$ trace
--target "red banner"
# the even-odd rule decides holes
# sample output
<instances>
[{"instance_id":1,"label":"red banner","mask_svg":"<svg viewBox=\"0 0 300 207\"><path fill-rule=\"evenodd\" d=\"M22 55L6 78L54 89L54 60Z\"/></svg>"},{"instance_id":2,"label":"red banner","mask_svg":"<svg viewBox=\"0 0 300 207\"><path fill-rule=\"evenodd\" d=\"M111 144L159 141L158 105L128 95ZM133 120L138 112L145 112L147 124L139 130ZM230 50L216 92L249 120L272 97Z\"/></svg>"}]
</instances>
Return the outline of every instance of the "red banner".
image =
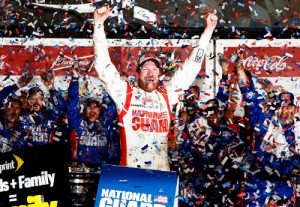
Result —
<instances>
[{"instance_id":1,"label":"red banner","mask_svg":"<svg viewBox=\"0 0 300 207\"><path fill-rule=\"evenodd\" d=\"M245 68L253 73L253 74L264 77L276 77L280 76L285 77L289 77L300 76L300 47L295 47L281 46L279 47L267 45L266 47L245 47L244 54L244 60L243 64ZM225 57L226 56L229 58L235 51L239 51L241 47L229 47L224 50ZM230 63L232 67L234 66L233 63Z\"/></svg>"},{"instance_id":2,"label":"red banner","mask_svg":"<svg viewBox=\"0 0 300 207\"><path fill-rule=\"evenodd\" d=\"M92 46L78 46L74 47L64 46L39 46L5 45L0 48L0 75L6 75L11 74L16 75L20 75L25 69L31 72L35 75L41 75L42 72L52 69L55 71L55 76L62 76L66 75L68 70L72 67L76 58L79 60L79 65L83 72L88 72L88 76L95 76L97 75L93 67L94 59L94 51ZM137 66L137 61L140 55L144 53L151 52L155 53L162 58L167 70L173 66L180 67L182 61L187 57L191 50L191 46L186 46L177 48L173 47L146 47L148 48L140 47L110 47L109 50L112 61L116 67L120 72L121 75L128 76L134 76Z\"/></svg>"},{"instance_id":3,"label":"red banner","mask_svg":"<svg viewBox=\"0 0 300 207\"><path fill-rule=\"evenodd\" d=\"M71 67L74 61L74 57L80 58L80 66L89 69L93 62L93 47L78 47L74 48L65 46L56 46L58 47L50 46L4 46L0 48L1 59L0 68L0 75L6 75L11 72L15 75L20 75L23 71L25 69L31 72L35 75L40 75L42 72L50 70L52 68L56 71L55 75L64 75L66 74L65 70Z\"/></svg>"}]
</instances>

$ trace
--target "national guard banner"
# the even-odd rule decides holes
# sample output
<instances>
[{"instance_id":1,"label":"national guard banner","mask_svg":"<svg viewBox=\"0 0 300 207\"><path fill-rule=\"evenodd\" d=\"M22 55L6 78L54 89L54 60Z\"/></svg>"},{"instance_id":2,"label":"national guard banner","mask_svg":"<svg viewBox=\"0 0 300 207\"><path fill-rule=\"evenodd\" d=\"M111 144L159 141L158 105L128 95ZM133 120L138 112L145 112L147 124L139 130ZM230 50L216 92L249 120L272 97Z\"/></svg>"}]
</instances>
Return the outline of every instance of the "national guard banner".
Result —
<instances>
[{"instance_id":1,"label":"national guard banner","mask_svg":"<svg viewBox=\"0 0 300 207\"><path fill-rule=\"evenodd\" d=\"M96 200L95 207L111 207L115 206L124 207L172 207L177 205L177 185L178 177L175 172L170 172L154 170L135 168L106 165L103 165L101 171Z\"/></svg>"},{"instance_id":2,"label":"national guard banner","mask_svg":"<svg viewBox=\"0 0 300 207\"><path fill-rule=\"evenodd\" d=\"M67 157L66 154L66 144L57 143L46 145L24 149L12 152L0 154L0 207L24 207L28 206L61 207L71 206L70 204Z\"/></svg>"}]
</instances>

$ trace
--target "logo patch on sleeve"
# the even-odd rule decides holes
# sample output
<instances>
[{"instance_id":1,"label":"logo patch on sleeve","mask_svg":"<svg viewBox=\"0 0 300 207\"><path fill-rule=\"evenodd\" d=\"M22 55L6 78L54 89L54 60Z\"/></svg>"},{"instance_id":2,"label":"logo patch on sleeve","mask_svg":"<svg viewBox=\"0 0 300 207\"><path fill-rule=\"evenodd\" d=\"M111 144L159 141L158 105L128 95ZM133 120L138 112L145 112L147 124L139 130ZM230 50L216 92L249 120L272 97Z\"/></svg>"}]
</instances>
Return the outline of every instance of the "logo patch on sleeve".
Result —
<instances>
[{"instance_id":1,"label":"logo patch on sleeve","mask_svg":"<svg viewBox=\"0 0 300 207\"><path fill-rule=\"evenodd\" d=\"M195 57L195 61L199 63L200 63L202 59L204 54L204 50L202 49L198 49L197 53Z\"/></svg>"}]
</instances>

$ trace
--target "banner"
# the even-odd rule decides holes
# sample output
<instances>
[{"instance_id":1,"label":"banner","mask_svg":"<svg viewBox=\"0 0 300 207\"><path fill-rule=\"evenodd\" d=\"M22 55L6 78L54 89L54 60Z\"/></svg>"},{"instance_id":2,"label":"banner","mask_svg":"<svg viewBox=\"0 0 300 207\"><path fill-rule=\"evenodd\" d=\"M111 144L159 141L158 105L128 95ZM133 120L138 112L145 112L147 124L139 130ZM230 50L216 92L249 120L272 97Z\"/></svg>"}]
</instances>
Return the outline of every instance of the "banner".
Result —
<instances>
[{"instance_id":1,"label":"banner","mask_svg":"<svg viewBox=\"0 0 300 207\"><path fill-rule=\"evenodd\" d=\"M54 71L55 79L55 86L63 90L67 90L70 76L70 70L74 64L74 60L78 60L80 75L84 80L89 81L90 91L93 91L101 85L101 81L97 78L97 74L94 68L94 52L92 39L53 39L49 38L33 39L11 38L2 38L0 42L0 77L2 81L1 88L11 83L9 79L16 81L17 77L25 70L33 74L35 78L29 83L43 86L39 76L50 70ZM167 81L177 69L181 69L182 64L189 55L193 47L197 43L197 39L180 40L173 39L171 40L165 39L107 39L108 48L112 62L119 72L122 77L131 81L137 78L136 70L138 66L138 60L140 56L146 53L154 53L162 59L163 66L165 70L165 78ZM199 76L195 79L195 84L201 86L204 80L210 84L203 84L200 93L204 99L212 98L214 88L211 86L214 81L213 68L214 59L211 59L214 44L210 43L201 68L191 68L200 71ZM85 88L86 84L81 81L81 88Z\"/></svg>"},{"instance_id":2,"label":"banner","mask_svg":"<svg viewBox=\"0 0 300 207\"><path fill-rule=\"evenodd\" d=\"M98 187L96 199L95 207L113 207L117 206L122 207L170 207L177 206L177 185L178 177L175 172L170 172L154 170L149 170L137 168L123 167L107 165L102 165L101 174Z\"/></svg>"},{"instance_id":3,"label":"banner","mask_svg":"<svg viewBox=\"0 0 300 207\"><path fill-rule=\"evenodd\" d=\"M64 144L57 143L53 144L50 144L7 153L0 154L0 207L20 207L33 206L56 207L62 207L71 206L70 203L68 173L67 154L66 156L67 149Z\"/></svg>"},{"instance_id":4,"label":"banner","mask_svg":"<svg viewBox=\"0 0 300 207\"><path fill-rule=\"evenodd\" d=\"M41 72L52 70L57 71L56 75L66 75L66 70L71 68L75 59L79 59L79 67L85 72L89 72L89 76L96 76L93 66L94 56L93 43L91 39L53 39L49 38L41 39L32 39L4 38L0 40L1 45L0 52L0 75L6 75L10 74L15 75L21 75L24 69L26 69L36 75L40 75ZM136 74L137 63L139 58L142 54L151 52L160 57L166 70L170 70L180 66L182 62L186 59L192 49L192 45L196 44L197 40L154 40L136 39L132 40L118 39L108 39L108 43L109 51L112 62L123 76L130 76ZM203 65L202 70L205 70L205 65Z\"/></svg>"},{"instance_id":5,"label":"banner","mask_svg":"<svg viewBox=\"0 0 300 207\"><path fill-rule=\"evenodd\" d=\"M247 40L216 40L216 54L222 53L229 59L235 51L244 53L243 67L255 76L259 78L266 78L271 81L273 85L282 87L298 96L300 95L300 86L299 82L300 74L300 41L293 39L264 39L260 40L251 39ZM232 70L235 64L229 61L229 68ZM221 72L221 67L217 63L217 71Z\"/></svg>"}]
</instances>

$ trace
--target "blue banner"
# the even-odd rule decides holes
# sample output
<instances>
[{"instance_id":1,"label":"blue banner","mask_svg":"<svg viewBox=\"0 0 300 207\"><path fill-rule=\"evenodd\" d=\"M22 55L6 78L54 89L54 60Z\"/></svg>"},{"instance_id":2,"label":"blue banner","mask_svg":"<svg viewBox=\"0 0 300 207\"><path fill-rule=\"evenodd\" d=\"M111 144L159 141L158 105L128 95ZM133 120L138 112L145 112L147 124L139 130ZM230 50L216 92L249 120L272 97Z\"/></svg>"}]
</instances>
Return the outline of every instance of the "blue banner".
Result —
<instances>
[{"instance_id":1,"label":"blue banner","mask_svg":"<svg viewBox=\"0 0 300 207\"><path fill-rule=\"evenodd\" d=\"M102 168L96 198L95 207L170 207L177 206L177 198L176 200L178 176L175 172L170 172L154 170L150 170L137 168L124 167L108 165L103 165Z\"/></svg>"}]
</instances>

